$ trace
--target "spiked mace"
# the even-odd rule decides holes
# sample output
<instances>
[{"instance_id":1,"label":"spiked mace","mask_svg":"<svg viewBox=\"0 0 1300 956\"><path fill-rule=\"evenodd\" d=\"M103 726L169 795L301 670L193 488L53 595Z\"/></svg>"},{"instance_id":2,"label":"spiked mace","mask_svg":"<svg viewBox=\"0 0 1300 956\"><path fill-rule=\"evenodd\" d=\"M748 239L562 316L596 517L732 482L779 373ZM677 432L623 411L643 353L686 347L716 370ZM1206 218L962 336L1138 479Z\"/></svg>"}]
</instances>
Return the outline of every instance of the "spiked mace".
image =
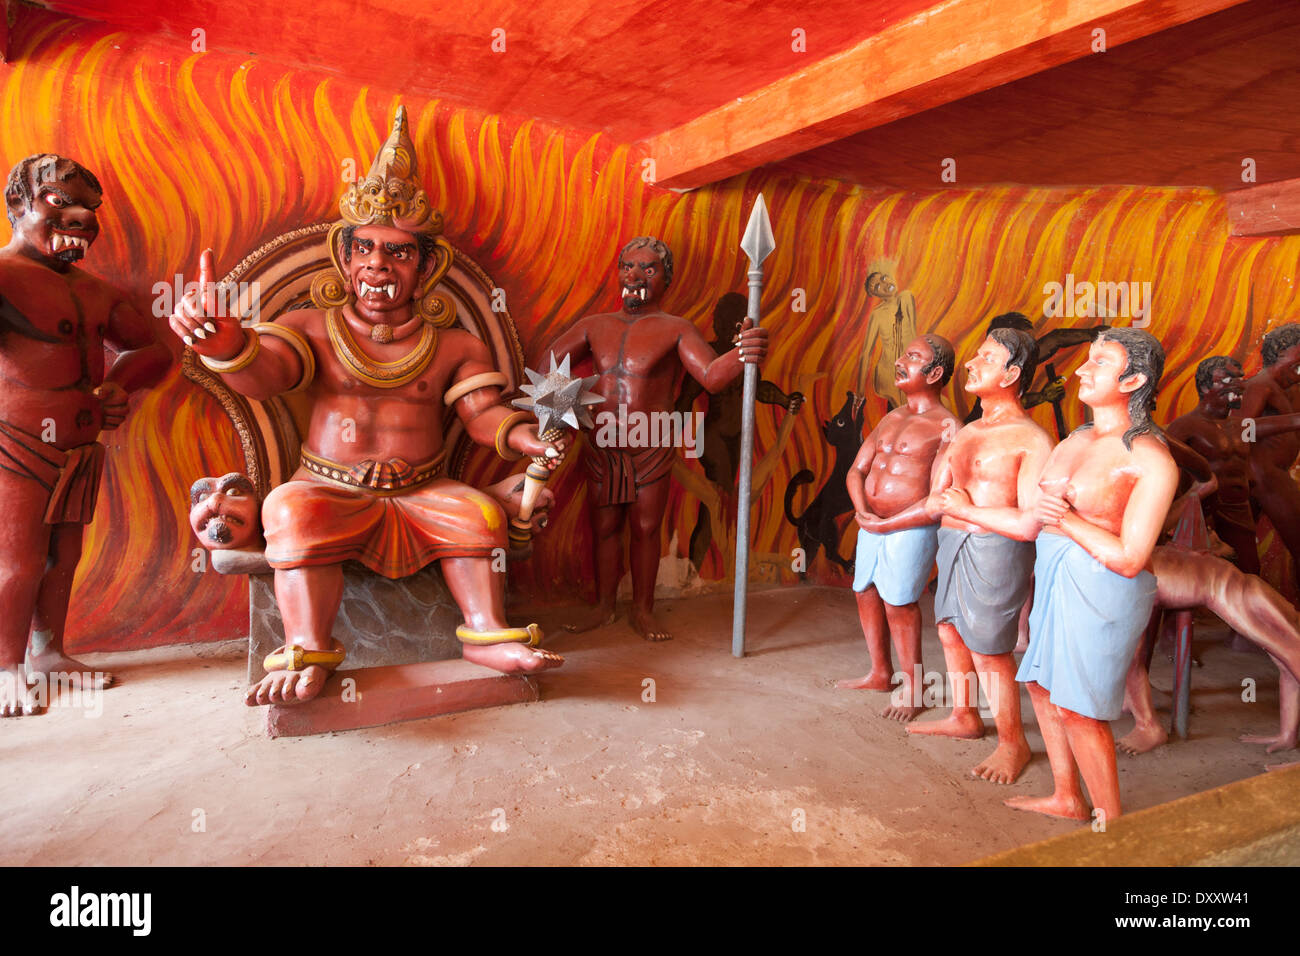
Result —
<instances>
[{"instance_id":1,"label":"spiked mace","mask_svg":"<svg viewBox=\"0 0 1300 956\"><path fill-rule=\"evenodd\" d=\"M570 375L570 360L568 354L558 366L553 351L550 355L550 370L544 375L526 368L525 372L531 384L520 386L525 397L512 401L513 406L533 413L537 418L539 439L551 443L562 436L566 426L573 429L593 427L589 406L601 403L604 397L589 390L599 376L575 378ZM531 518L538 499L551 473L546 462L564 457L548 448L549 455L533 457L525 472L525 484L518 516L511 520L509 539L512 551L520 552L528 550L531 540Z\"/></svg>"},{"instance_id":2,"label":"spiked mace","mask_svg":"<svg viewBox=\"0 0 1300 956\"><path fill-rule=\"evenodd\" d=\"M743 398L736 545L732 652L735 657L744 657L750 536L751 486L754 452L754 414L759 372L757 364L745 363L743 375ZM747 317L756 329L759 325L763 279L763 262L776 246L764 199L761 192L755 200L740 246L749 259Z\"/></svg>"}]
</instances>

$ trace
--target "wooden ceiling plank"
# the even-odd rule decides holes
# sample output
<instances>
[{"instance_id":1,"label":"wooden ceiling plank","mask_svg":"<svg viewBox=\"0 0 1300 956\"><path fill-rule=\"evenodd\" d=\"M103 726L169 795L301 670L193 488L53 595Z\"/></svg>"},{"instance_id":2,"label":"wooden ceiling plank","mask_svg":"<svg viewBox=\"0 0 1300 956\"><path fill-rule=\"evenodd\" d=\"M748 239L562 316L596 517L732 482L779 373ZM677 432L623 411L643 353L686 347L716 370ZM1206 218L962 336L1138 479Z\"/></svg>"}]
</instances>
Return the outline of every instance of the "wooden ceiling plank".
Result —
<instances>
[{"instance_id":1,"label":"wooden ceiling plank","mask_svg":"<svg viewBox=\"0 0 1300 956\"><path fill-rule=\"evenodd\" d=\"M1028 0L948 0L890 27L850 49L823 60L645 141L643 146L655 162L659 185L671 188L698 187L1014 80L1092 54L1093 29L1102 28L1109 48L1236 5L1244 0Z\"/></svg>"},{"instance_id":2,"label":"wooden ceiling plank","mask_svg":"<svg viewBox=\"0 0 1300 956\"><path fill-rule=\"evenodd\" d=\"M1300 178L1267 183L1224 193L1232 236L1272 236L1300 232Z\"/></svg>"}]
</instances>

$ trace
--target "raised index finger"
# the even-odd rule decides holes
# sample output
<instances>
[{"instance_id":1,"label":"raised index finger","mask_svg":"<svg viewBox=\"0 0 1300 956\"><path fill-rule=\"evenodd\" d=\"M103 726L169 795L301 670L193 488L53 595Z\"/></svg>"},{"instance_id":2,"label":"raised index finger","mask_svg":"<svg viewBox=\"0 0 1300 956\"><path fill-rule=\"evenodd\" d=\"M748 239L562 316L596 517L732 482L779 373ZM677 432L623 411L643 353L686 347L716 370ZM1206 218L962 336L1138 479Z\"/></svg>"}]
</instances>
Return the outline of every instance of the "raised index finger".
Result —
<instances>
[{"instance_id":1,"label":"raised index finger","mask_svg":"<svg viewBox=\"0 0 1300 956\"><path fill-rule=\"evenodd\" d=\"M199 271L199 294L203 315L212 315L215 310L215 289L214 282L215 264L212 250L208 248L203 251L200 258Z\"/></svg>"}]
</instances>

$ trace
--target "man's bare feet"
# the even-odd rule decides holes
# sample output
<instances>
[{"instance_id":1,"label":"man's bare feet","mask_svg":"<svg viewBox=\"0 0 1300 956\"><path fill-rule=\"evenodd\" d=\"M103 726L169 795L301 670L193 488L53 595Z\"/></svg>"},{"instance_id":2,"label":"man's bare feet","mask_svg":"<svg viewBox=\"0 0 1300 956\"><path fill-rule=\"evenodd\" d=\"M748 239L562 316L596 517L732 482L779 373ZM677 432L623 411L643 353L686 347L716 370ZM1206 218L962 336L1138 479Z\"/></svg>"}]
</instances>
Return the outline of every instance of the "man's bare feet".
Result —
<instances>
[{"instance_id":1,"label":"man's bare feet","mask_svg":"<svg viewBox=\"0 0 1300 956\"><path fill-rule=\"evenodd\" d=\"M1266 735L1248 735L1244 734L1239 737L1239 741L1243 743L1266 745L1266 754L1284 750L1297 748L1297 733L1288 734Z\"/></svg>"},{"instance_id":2,"label":"man's bare feet","mask_svg":"<svg viewBox=\"0 0 1300 956\"><path fill-rule=\"evenodd\" d=\"M907 727L907 732L913 734L946 736L962 739L978 739L984 737L985 729L983 721L975 710L967 708L960 710L955 710L947 717L939 720L916 723L910 723Z\"/></svg>"},{"instance_id":3,"label":"man's bare feet","mask_svg":"<svg viewBox=\"0 0 1300 956\"><path fill-rule=\"evenodd\" d=\"M508 674L525 674L555 668L563 664L563 657L552 651L531 647L524 643L513 642L488 645L463 644L462 655L465 660Z\"/></svg>"},{"instance_id":4,"label":"man's bare feet","mask_svg":"<svg viewBox=\"0 0 1300 956\"><path fill-rule=\"evenodd\" d=\"M98 671L91 666L56 651L48 650L38 654L27 653L27 664L29 673L42 673L48 675L64 675L59 683L85 690L101 690L115 685L115 675L110 672Z\"/></svg>"},{"instance_id":5,"label":"man's bare feet","mask_svg":"<svg viewBox=\"0 0 1300 956\"><path fill-rule=\"evenodd\" d=\"M878 673L874 670L863 677L851 679L845 679L837 681L835 687L845 689L862 689L880 691L889 691L893 688L892 677L889 673Z\"/></svg>"},{"instance_id":6,"label":"man's bare feet","mask_svg":"<svg viewBox=\"0 0 1300 956\"><path fill-rule=\"evenodd\" d=\"M606 625L613 622L616 616L615 606L598 605L577 614L574 620L569 623L563 625L564 630L573 633L580 633Z\"/></svg>"},{"instance_id":7,"label":"man's bare feet","mask_svg":"<svg viewBox=\"0 0 1300 956\"><path fill-rule=\"evenodd\" d=\"M1014 783L1030 760L1031 752L1027 743L1022 740L1011 742L999 742L994 751L984 760L971 770L971 776L1004 785Z\"/></svg>"},{"instance_id":8,"label":"man's bare feet","mask_svg":"<svg viewBox=\"0 0 1300 956\"><path fill-rule=\"evenodd\" d=\"M269 672L261 681L249 688L246 694L245 703L250 706L279 705L283 706L301 703L312 699L319 695L329 677L329 671L319 665L313 664L297 671L279 670Z\"/></svg>"},{"instance_id":9,"label":"man's bare feet","mask_svg":"<svg viewBox=\"0 0 1300 956\"><path fill-rule=\"evenodd\" d=\"M645 640L653 642L667 641L672 639L671 633L659 623L651 611L633 606L629 618L629 622L634 631Z\"/></svg>"},{"instance_id":10,"label":"man's bare feet","mask_svg":"<svg viewBox=\"0 0 1300 956\"><path fill-rule=\"evenodd\" d=\"M1160 724L1152 723L1147 725L1139 724L1131 731L1116 742L1117 749L1126 754L1133 756L1148 752L1166 743L1168 739L1168 733Z\"/></svg>"},{"instance_id":11,"label":"man's bare feet","mask_svg":"<svg viewBox=\"0 0 1300 956\"><path fill-rule=\"evenodd\" d=\"M1079 797L1058 796L1054 793L1047 797L1038 797L1020 796L1008 798L1002 802L1010 808L1035 812L1056 817L1086 822L1092 818L1087 806Z\"/></svg>"},{"instance_id":12,"label":"man's bare feet","mask_svg":"<svg viewBox=\"0 0 1300 956\"><path fill-rule=\"evenodd\" d=\"M43 711L43 703L39 698L36 687L29 683L25 675L17 672L19 668L13 670L0 670L0 718L35 715Z\"/></svg>"}]
</instances>

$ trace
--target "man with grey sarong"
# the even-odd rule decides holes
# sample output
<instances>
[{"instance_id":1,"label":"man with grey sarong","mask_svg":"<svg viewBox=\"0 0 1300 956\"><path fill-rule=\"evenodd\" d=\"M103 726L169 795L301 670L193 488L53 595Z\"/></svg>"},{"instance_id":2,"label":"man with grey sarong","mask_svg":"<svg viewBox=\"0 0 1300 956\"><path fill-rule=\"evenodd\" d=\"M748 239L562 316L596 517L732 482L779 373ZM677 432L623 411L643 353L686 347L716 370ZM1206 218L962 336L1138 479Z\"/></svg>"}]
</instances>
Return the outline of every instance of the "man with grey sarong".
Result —
<instances>
[{"instance_id":1,"label":"man with grey sarong","mask_svg":"<svg viewBox=\"0 0 1300 956\"><path fill-rule=\"evenodd\" d=\"M997 727L998 743L992 754L972 769L972 775L1001 784L1013 783L1029 760L1030 751L1022 726L1014 657L1020 611L1028 597L1038 524L1027 507L1037 495L1036 481L1052 449L1051 437L1026 414L1019 398L1032 379L1037 359L1034 337L1019 329L995 328L966 365L965 391L981 400L983 417L961 429L941 456L932 481L929 509L943 516L939 532L935 613L951 686L952 713L942 720L910 724L908 732L976 739L986 730L977 708L978 687L982 684Z\"/></svg>"}]
</instances>

